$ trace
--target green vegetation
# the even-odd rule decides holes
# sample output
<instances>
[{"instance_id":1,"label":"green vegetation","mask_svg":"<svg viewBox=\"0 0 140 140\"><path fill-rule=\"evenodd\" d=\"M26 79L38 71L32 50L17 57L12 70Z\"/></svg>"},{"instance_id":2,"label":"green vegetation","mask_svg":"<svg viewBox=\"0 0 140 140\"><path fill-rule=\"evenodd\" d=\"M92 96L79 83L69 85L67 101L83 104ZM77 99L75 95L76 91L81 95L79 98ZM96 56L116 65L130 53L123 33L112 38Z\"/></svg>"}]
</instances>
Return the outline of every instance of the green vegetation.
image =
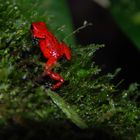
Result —
<instances>
[{"instance_id":1,"label":"green vegetation","mask_svg":"<svg viewBox=\"0 0 140 140\"><path fill-rule=\"evenodd\" d=\"M0 0L0 25L1 29L0 34L1 34L0 41L0 122L1 128L8 127L9 120L26 128L28 128L31 122L42 122L47 123L54 121L69 120L79 127L83 129L94 127L100 128L105 131L110 130L114 136L124 139L129 139L140 138L140 106L139 102L140 92L136 83L132 84L127 90L121 91L114 85L112 81L120 70L118 69L112 74L110 73L103 75L101 70L94 62L95 53L98 49L103 47L103 45L93 44L86 46L76 46L72 37L67 40L67 44L71 44L72 52L73 53L71 62L62 61L60 66L54 69L57 71L63 76L66 81L60 90L54 92L45 89L45 83L52 82L48 77L41 86L34 81L41 73L46 60L43 58L39 48L33 48L29 31L31 21L36 21L42 12L40 6L38 11L37 9L38 5L34 3L35 6L28 11L28 9L32 4L32 0L29 4L30 6L24 5L19 2L15 3L11 1ZM64 9L67 14L67 8L63 8L59 10L55 11L55 4L53 9L48 9L47 19L45 19L46 15L45 14L40 18L48 23L49 28L60 40L72 32L72 27L68 23L70 20L68 16L63 16L62 12ZM57 14L57 18L62 15L61 20L48 19ZM32 15L35 9L37 14ZM47 2L56 2L57 0L49 1ZM62 27L66 24L65 28ZM48 130L48 128L42 128Z\"/></svg>"},{"instance_id":2,"label":"green vegetation","mask_svg":"<svg viewBox=\"0 0 140 140\"><path fill-rule=\"evenodd\" d=\"M140 50L140 38L139 40L140 32L140 1L138 0L132 0L134 1L128 0L111 0L111 4L110 9L112 13L113 17L114 17L118 24L126 35L130 38L139 50Z\"/></svg>"}]
</instances>

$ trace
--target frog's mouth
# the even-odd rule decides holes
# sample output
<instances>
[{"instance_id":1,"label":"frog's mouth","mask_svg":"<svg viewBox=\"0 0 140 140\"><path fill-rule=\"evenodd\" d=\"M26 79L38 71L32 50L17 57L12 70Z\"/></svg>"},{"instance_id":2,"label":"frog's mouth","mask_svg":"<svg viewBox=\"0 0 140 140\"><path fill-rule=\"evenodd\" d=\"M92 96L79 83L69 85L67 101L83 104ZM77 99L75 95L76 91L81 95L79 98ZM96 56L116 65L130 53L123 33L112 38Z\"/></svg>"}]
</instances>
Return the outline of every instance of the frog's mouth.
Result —
<instances>
[{"instance_id":1,"label":"frog's mouth","mask_svg":"<svg viewBox=\"0 0 140 140\"><path fill-rule=\"evenodd\" d=\"M36 38L32 35L31 37L33 46L38 46L39 42L38 44L38 39Z\"/></svg>"}]
</instances>

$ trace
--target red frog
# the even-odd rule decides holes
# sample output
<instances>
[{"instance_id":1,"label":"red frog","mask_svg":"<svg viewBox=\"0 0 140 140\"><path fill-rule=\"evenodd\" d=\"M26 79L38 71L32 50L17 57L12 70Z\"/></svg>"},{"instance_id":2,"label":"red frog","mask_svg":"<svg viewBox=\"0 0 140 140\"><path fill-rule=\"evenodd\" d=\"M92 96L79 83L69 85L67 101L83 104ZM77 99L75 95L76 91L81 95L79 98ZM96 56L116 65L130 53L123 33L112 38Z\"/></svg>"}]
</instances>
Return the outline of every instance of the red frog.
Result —
<instances>
[{"instance_id":1,"label":"red frog","mask_svg":"<svg viewBox=\"0 0 140 140\"><path fill-rule=\"evenodd\" d=\"M34 39L38 39L38 44L45 58L49 60L46 63L43 74L47 75L51 78L57 81L58 82L54 85L53 85L51 89L54 90L60 88L64 81L63 77L59 75L59 74L52 71L52 70L56 65L57 61L63 56L65 56L67 60L71 60L71 52L68 46L63 42L59 42L56 38L47 28L45 23L43 22L33 22L31 25L31 32Z\"/></svg>"}]
</instances>

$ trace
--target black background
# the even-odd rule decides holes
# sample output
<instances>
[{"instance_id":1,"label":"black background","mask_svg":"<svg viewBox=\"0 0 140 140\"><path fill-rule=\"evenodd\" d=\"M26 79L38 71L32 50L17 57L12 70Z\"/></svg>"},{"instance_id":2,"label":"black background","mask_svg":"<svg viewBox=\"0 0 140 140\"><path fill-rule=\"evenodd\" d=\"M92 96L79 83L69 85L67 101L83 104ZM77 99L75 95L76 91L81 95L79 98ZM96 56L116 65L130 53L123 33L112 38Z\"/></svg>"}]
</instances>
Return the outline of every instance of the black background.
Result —
<instances>
[{"instance_id":1,"label":"black background","mask_svg":"<svg viewBox=\"0 0 140 140\"><path fill-rule=\"evenodd\" d=\"M77 33L76 32L76 36L77 44L86 45L91 44L89 43L105 44L106 47L98 51L94 60L95 60L96 64L100 65L104 72L113 72L116 68L121 67L121 71L119 75L117 76L116 81L117 82L123 79L125 79L124 80L120 87L123 88L127 88L131 83L135 82L140 83L139 72L140 74L140 52L136 47L125 34L121 30L114 19L113 18L110 12L106 9L100 6L91 0L68 0L74 26L74 29L76 29L81 26L82 26L84 21L92 22L93 26L86 27L86 28Z\"/></svg>"}]
</instances>

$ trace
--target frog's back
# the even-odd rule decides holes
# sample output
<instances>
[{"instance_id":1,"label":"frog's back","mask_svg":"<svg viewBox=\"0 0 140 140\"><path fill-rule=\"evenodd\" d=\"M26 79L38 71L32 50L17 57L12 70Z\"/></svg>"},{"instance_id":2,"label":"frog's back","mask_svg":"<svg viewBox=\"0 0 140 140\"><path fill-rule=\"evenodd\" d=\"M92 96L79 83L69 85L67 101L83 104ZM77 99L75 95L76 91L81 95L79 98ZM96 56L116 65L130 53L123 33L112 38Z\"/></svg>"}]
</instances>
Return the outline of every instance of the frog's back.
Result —
<instances>
[{"instance_id":1,"label":"frog's back","mask_svg":"<svg viewBox=\"0 0 140 140\"><path fill-rule=\"evenodd\" d=\"M51 43L51 45L54 45L52 46L59 44L58 40L57 39L51 32L47 31L46 34L46 38L47 42Z\"/></svg>"},{"instance_id":2,"label":"frog's back","mask_svg":"<svg viewBox=\"0 0 140 140\"><path fill-rule=\"evenodd\" d=\"M58 58L62 56L62 54L63 54L61 45L57 39L51 32L47 31L46 42L46 46L49 50L52 55L55 54Z\"/></svg>"}]
</instances>

